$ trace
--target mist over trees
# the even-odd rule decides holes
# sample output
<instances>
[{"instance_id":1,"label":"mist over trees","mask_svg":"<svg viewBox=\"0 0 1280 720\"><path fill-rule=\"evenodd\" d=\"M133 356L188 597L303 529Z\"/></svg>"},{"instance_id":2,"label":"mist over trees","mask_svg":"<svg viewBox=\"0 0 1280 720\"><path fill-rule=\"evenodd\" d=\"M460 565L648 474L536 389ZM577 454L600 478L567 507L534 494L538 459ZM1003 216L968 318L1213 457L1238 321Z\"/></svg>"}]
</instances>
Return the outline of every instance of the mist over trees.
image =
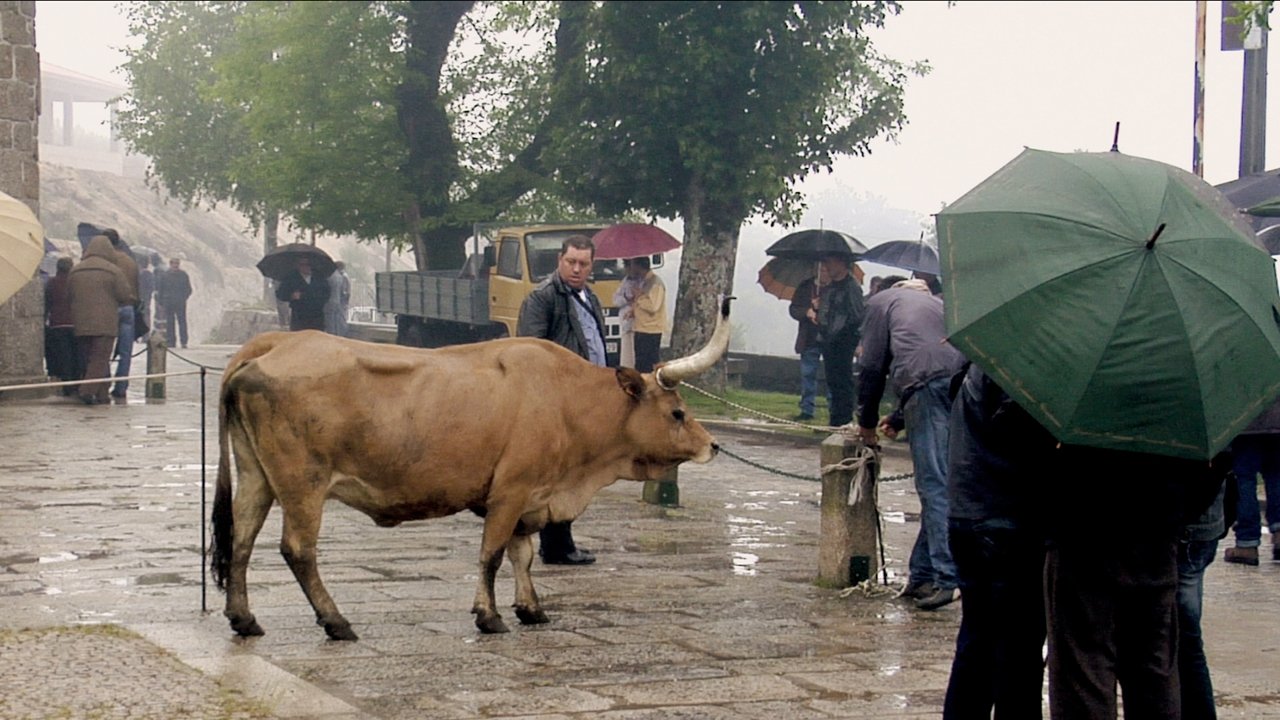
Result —
<instances>
[{"instance_id":1,"label":"mist over trees","mask_svg":"<svg viewBox=\"0 0 1280 720\"><path fill-rule=\"evenodd\" d=\"M866 34L900 12L895 2L609 2L310 2L306 3L150 2L129 5L131 31L142 39L124 64L130 83L121 114L121 134L134 150L152 157L156 183L189 203L228 202L269 226L277 215L301 228L412 248L420 270L460 267L473 222L635 215L679 219L685 229L672 345L678 353L699 345L710 333L716 295L732 288L740 231L749 218L793 225L804 209L796 184L846 154L865 155L874 139L893 135L905 122L902 100L907 77L927 69L881 56Z\"/></svg>"}]
</instances>

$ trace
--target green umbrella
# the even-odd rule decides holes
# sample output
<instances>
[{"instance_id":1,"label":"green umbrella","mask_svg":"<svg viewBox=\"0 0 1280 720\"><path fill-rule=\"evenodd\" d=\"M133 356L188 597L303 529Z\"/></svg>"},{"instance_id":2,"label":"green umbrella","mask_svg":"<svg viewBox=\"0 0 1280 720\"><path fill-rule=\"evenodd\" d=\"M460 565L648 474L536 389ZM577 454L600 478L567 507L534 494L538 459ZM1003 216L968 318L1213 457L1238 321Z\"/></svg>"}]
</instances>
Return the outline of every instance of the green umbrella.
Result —
<instances>
[{"instance_id":1,"label":"green umbrella","mask_svg":"<svg viewBox=\"0 0 1280 720\"><path fill-rule=\"evenodd\" d=\"M1280 217L1280 198L1275 198L1246 209L1248 214L1260 217Z\"/></svg>"},{"instance_id":2,"label":"green umbrella","mask_svg":"<svg viewBox=\"0 0 1280 720\"><path fill-rule=\"evenodd\" d=\"M1253 243L1245 221L1215 189L1189 173L1161 163L1111 152L1062 154L1029 149L937 215L948 338L1064 443L1190 458L1211 458L1280 394L1280 303L1271 258Z\"/></svg>"}]
</instances>

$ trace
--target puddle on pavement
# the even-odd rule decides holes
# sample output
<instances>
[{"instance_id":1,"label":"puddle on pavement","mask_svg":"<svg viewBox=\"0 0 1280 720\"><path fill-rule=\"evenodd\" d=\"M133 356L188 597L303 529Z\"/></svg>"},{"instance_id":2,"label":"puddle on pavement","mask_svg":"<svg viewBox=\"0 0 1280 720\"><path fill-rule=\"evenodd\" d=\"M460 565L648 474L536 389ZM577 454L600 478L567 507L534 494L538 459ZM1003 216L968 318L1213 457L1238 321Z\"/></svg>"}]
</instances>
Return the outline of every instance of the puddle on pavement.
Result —
<instances>
[{"instance_id":1,"label":"puddle on pavement","mask_svg":"<svg viewBox=\"0 0 1280 720\"><path fill-rule=\"evenodd\" d=\"M38 563L42 564L66 562L71 561L78 560L79 556L68 551L62 551L52 555L38 557Z\"/></svg>"},{"instance_id":2,"label":"puddle on pavement","mask_svg":"<svg viewBox=\"0 0 1280 720\"><path fill-rule=\"evenodd\" d=\"M756 576L756 563L760 560L758 556L753 554L740 552L734 552L732 555L732 567L734 575L745 576Z\"/></svg>"}]
</instances>

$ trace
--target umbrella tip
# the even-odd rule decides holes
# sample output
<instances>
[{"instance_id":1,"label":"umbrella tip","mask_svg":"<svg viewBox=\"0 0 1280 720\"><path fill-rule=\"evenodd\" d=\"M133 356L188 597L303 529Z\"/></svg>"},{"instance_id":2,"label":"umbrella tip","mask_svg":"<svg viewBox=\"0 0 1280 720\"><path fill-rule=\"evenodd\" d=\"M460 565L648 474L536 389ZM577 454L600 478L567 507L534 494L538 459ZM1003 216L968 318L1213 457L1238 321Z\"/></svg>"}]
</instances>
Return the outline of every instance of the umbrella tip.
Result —
<instances>
[{"instance_id":1,"label":"umbrella tip","mask_svg":"<svg viewBox=\"0 0 1280 720\"><path fill-rule=\"evenodd\" d=\"M1155 243L1158 238L1166 227L1166 223L1161 223L1157 228L1151 238L1146 243L1146 248L1149 250L1153 249Z\"/></svg>"},{"instance_id":2,"label":"umbrella tip","mask_svg":"<svg viewBox=\"0 0 1280 720\"><path fill-rule=\"evenodd\" d=\"M1118 140L1120 128L1120 123L1118 120L1115 124L1113 139L1113 143L1110 149L1111 152L1119 152L1118 144Z\"/></svg>"}]
</instances>

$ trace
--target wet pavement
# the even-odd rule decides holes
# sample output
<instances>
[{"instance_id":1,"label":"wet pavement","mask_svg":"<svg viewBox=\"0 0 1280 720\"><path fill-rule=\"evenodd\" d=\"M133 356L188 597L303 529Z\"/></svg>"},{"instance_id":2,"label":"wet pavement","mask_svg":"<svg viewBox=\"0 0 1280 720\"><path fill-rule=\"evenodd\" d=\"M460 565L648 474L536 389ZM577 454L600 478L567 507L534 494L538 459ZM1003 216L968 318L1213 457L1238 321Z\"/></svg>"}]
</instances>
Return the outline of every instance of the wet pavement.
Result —
<instances>
[{"instance_id":1,"label":"wet pavement","mask_svg":"<svg viewBox=\"0 0 1280 720\"><path fill-rule=\"evenodd\" d=\"M818 441L717 424L711 427L727 450L758 464L810 480L781 475L723 455L709 465L680 468L680 508L663 508L640 502L640 484L621 482L603 491L575 524L575 537L599 557L593 567L534 566L534 578L551 623L521 627L508 609L509 635L481 636L470 616L482 521L467 514L383 529L340 504L328 504L319 549L320 570L332 595L361 638L355 644L328 641L278 552L279 512L274 510L261 534L249 573L250 602L267 635L236 640L221 615L222 595L211 586L202 591L202 474L211 500L216 464L216 373L207 375L203 468L199 376L172 378L165 402L146 403L136 382L127 404L87 407L60 398L0 402L0 696L0 718L609 718L843 718L938 717L959 617L959 603L931 613L915 610L883 589L846 593L816 586L819 516ZM1252 568L1216 562L1208 569L1204 625L1221 718L1280 718L1280 562ZM918 505L909 479L880 484L889 580L899 585L918 524ZM233 348L203 347L181 352L194 361L221 368ZM882 477L910 472L906 452L899 446L886 449ZM505 565L497 580L500 609L511 603L511 574ZM171 357L170 372L190 367Z\"/></svg>"}]
</instances>

